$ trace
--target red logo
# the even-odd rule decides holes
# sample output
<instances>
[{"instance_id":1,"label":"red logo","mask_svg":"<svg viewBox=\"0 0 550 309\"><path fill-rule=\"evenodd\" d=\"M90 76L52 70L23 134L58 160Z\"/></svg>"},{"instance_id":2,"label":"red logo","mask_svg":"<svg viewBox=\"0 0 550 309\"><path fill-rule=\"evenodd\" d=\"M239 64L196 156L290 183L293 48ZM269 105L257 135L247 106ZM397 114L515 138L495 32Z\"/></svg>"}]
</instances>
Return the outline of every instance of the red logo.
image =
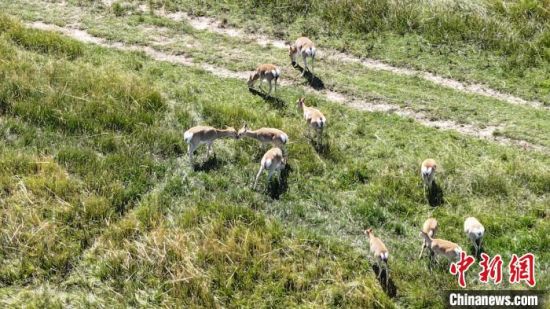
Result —
<instances>
[{"instance_id":1,"label":"red logo","mask_svg":"<svg viewBox=\"0 0 550 309\"><path fill-rule=\"evenodd\" d=\"M465 273L471 266L475 261L475 259L471 256L467 255L463 250L460 254L460 259L458 262L450 264L450 273L454 275L458 275L458 282L461 287L466 287L465 277Z\"/></svg>"},{"instance_id":2,"label":"red logo","mask_svg":"<svg viewBox=\"0 0 550 309\"><path fill-rule=\"evenodd\" d=\"M513 254L508 266L509 270L509 283L514 284L524 282L531 287L534 287L536 283L535 276L535 258L532 253L528 253L518 258L517 254ZM496 255L491 259L489 255L482 253L481 256L482 259L479 263L482 269L479 275L480 282L487 283L492 280L496 285L502 282L503 276L502 270L503 262L501 255ZM453 275L458 275L458 283L462 288L466 288L465 272L472 266L475 261L475 258L466 254L465 252L461 252L459 261L450 264L450 273Z\"/></svg>"},{"instance_id":3,"label":"red logo","mask_svg":"<svg viewBox=\"0 0 550 309\"><path fill-rule=\"evenodd\" d=\"M516 254L513 254L510 262L508 266L509 267L510 275L509 282L513 284L516 283L521 283L519 282L524 281L531 287L535 286L536 281L535 280L534 270L535 262L535 258L532 253L528 253L518 258Z\"/></svg>"},{"instance_id":4,"label":"red logo","mask_svg":"<svg viewBox=\"0 0 550 309\"><path fill-rule=\"evenodd\" d=\"M490 278L495 284L499 284L502 280L502 267L503 263L502 259L500 255L496 255L493 259L490 259L489 254L481 253L482 260L479 264L483 269L479 274L479 278L482 283L487 283Z\"/></svg>"}]
</instances>

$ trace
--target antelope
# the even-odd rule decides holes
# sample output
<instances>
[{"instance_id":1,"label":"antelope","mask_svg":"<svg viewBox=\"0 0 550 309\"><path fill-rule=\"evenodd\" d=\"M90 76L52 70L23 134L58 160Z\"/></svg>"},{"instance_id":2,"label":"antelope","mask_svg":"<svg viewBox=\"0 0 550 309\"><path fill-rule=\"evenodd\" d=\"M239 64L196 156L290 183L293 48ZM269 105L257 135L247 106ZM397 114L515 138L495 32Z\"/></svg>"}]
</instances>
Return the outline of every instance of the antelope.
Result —
<instances>
[{"instance_id":1,"label":"antelope","mask_svg":"<svg viewBox=\"0 0 550 309\"><path fill-rule=\"evenodd\" d=\"M290 55L292 65L295 66L296 64L296 56L301 55L304 63L304 67L301 76L303 76L306 70L310 71L313 75L313 70L315 57L316 53L316 49L313 42L309 38L305 37L301 37L296 40L294 44L290 45L289 50L289 57ZM311 71L307 64L307 57L311 57Z\"/></svg>"},{"instance_id":2,"label":"antelope","mask_svg":"<svg viewBox=\"0 0 550 309\"><path fill-rule=\"evenodd\" d=\"M315 130L319 133L318 136L322 139L323 130L326 125L326 119L324 115L320 111L315 108L306 106L304 96L297 101L298 107L303 113L305 119L310 128Z\"/></svg>"},{"instance_id":3,"label":"antelope","mask_svg":"<svg viewBox=\"0 0 550 309\"><path fill-rule=\"evenodd\" d=\"M460 254L463 250L459 245L450 241L445 240L441 239L435 239L431 237L426 233L422 231L420 235L424 237L426 243L431 252L431 258L433 258L434 254L444 256L451 261L455 261L459 258ZM431 262L430 267L431 269Z\"/></svg>"},{"instance_id":4,"label":"antelope","mask_svg":"<svg viewBox=\"0 0 550 309\"><path fill-rule=\"evenodd\" d=\"M280 76L280 72L279 68L272 64L262 64L258 66L253 74L251 74L248 80L248 87L252 89L259 78L260 82L260 90L263 80L266 80L269 84L269 90L268 95L272 94L271 93L272 87L272 82L274 79L275 91L277 90L277 81Z\"/></svg>"},{"instance_id":5,"label":"antelope","mask_svg":"<svg viewBox=\"0 0 550 309\"><path fill-rule=\"evenodd\" d=\"M472 217L469 217L465 220L464 225L464 231L473 243L475 248L475 256L477 257L478 256L478 252L481 246L482 239L484 235L484 231L485 231L484 227L476 218Z\"/></svg>"},{"instance_id":6,"label":"antelope","mask_svg":"<svg viewBox=\"0 0 550 309\"><path fill-rule=\"evenodd\" d=\"M243 124L245 125L238 131L237 136L239 138L243 136L253 138L263 143L269 143L277 147L281 147L288 143L289 138L287 134L280 130L272 128L262 128L255 130L250 130L247 124Z\"/></svg>"},{"instance_id":7,"label":"antelope","mask_svg":"<svg viewBox=\"0 0 550 309\"><path fill-rule=\"evenodd\" d=\"M386 271L386 287L389 279L389 271L387 263L388 261L389 253L386 247L383 242L379 238L375 236L371 228L368 229L363 232L368 236L369 240L370 247L370 251L375 258L378 266L379 271L378 275L378 279L380 279L382 271L380 264L380 261L384 263Z\"/></svg>"},{"instance_id":8,"label":"antelope","mask_svg":"<svg viewBox=\"0 0 550 309\"><path fill-rule=\"evenodd\" d=\"M428 218L424 223L421 231L426 234L430 237L434 237L437 230L438 226L437 220L434 218ZM423 253L424 249L428 247L428 245L425 239L424 239L421 251L419 256L419 260L421 258Z\"/></svg>"},{"instance_id":9,"label":"antelope","mask_svg":"<svg viewBox=\"0 0 550 309\"><path fill-rule=\"evenodd\" d=\"M188 145L188 149L190 164L193 165L193 152L202 144L207 144L207 158L213 150L212 144L216 139L221 138L228 137L232 138L237 139L238 137L237 131L232 127L228 127L225 129L218 129L208 126L196 126L187 130L184 134L184 140Z\"/></svg>"},{"instance_id":10,"label":"antelope","mask_svg":"<svg viewBox=\"0 0 550 309\"><path fill-rule=\"evenodd\" d=\"M275 171L280 171L285 168L286 160L283 156L282 149L275 147L268 150L261 159L260 168L256 176L253 187L253 191L255 189L259 178L264 169L268 170L268 183L271 179L272 175Z\"/></svg>"},{"instance_id":11,"label":"antelope","mask_svg":"<svg viewBox=\"0 0 550 309\"><path fill-rule=\"evenodd\" d=\"M421 167L421 176L426 187L427 185L428 189L431 189L435 178L435 174L437 167L435 160L431 159L427 159L422 162Z\"/></svg>"}]
</instances>

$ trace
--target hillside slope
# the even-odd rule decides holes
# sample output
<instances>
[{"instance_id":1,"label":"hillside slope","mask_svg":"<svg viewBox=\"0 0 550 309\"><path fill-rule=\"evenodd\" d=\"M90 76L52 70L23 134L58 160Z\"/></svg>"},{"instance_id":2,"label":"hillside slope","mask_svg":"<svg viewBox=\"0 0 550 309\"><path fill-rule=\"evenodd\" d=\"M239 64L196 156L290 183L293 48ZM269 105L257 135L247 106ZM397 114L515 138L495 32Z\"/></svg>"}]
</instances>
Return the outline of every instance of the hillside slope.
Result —
<instances>
[{"instance_id":1,"label":"hillside slope","mask_svg":"<svg viewBox=\"0 0 550 309\"><path fill-rule=\"evenodd\" d=\"M349 248L305 231L290 231L239 202L198 196L201 174L207 176L207 172L189 173L187 164L176 158L182 154L181 129L191 123L190 105L170 106L157 79L159 74L177 74L193 81L178 95L181 102L193 102L201 80L223 83L201 72L154 63L139 55L115 53L81 44L52 33L23 29L21 25L3 16L0 20L0 44L2 84L2 142L0 164L2 225L1 232L2 261L0 269L1 303L5 305L55 306L59 304L117 306L157 305L234 306L317 304L388 307L392 304L379 288L364 258ZM222 168L222 161L211 168ZM223 93L213 92L219 98Z\"/></svg>"},{"instance_id":2,"label":"hillside slope","mask_svg":"<svg viewBox=\"0 0 550 309\"><path fill-rule=\"evenodd\" d=\"M37 304L168 305L268 306L273 305L375 306L389 307L395 304L414 307L442 306L437 290L456 287L456 279L449 275L443 263L430 275L424 261L411 258L419 250L418 227L428 215L436 216L442 225L441 236L456 241L466 248L468 243L462 232L462 220L471 214L479 218L490 232L484 247L489 254L535 253L541 262L537 266L538 288L548 288L548 210L550 186L549 155L503 146L452 132L429 128L395 115L362 112L329 101L290 83L280 89L274 101L248 91L243 80L217 77L198 67L187 67L154 60L138 52L124 52L82 44L52 33L27 29L3 16L0 24L3 80L0 95L2 118L2 215L2 255L0 302L15 305L32 300ZM198 151L199 162L192 171L187 162L181 132L195 124L240 127L244 121L252 127L269 126L281 128L290 135L289 165L279 185L261 183L259 192L249 189L265 148L250 140L226 140L215 144L216 157L205 161L203 148ZM368 243L361 230L372 226L391 250L392 302L375 279L366 251ZM309 103L323 110L330 122L325 145L316 145L309 137L294 101L305 94ZM426 157L435 157L443 166L438 180L445 202L434 208L426 201L418 174L419 163ZM233 59L218 57L220 61L248 67L253 60L240 64ZM211 62L211 54L195 55L195 61ZM192 32L202 42L220 38ZM519 136L530 130L535 137L542 131L525 125ZM510 104L494 103L503 109L517 111ZM471 277L468 285L486 289ZM547 115L521 107L526 114ZM418 91L434 91L420 83ZM109 16L109 20L127 22L121 18ZM105 33L98 25L90 31ZM129 23L124 33L133 32Z\"/></svg>"},{"instance_id":3,"label":"hillside slope","mask_svg":"<svg viewBox=\"0 0 550 309\"><path fill-rule=\"evenodd\" d=\"M406 0L402 1L377 0L325 1L254 0L244 1L213 1L181 0L141 1L130 2L152 5L154 9L174 12L183 11L198 16L213 16L224 21L224 25L236 25L254 32L262 32L286 40L303 35L313 37L322 45L364 57L379 59L396 65L412 67L457 79L480 82L528 98L538 99L550 105L550 22L550 2L546 0L505 1L501 0L465 0L451 1L447 0L425 1ZM126 13L133 6L119 5L125 2L117 2L120 15Z\"/></svg>"}]
</instances>

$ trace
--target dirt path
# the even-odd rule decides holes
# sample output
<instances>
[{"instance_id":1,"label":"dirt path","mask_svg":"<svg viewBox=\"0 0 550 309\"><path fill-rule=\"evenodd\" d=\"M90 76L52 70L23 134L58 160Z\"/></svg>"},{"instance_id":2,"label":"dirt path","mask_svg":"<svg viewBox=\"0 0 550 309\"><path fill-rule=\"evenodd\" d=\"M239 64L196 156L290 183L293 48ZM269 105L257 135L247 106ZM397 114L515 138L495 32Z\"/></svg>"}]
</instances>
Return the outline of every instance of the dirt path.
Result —
<instances>
[{"instance_id":1,"label":"dirt path","mask_svg":"<svg viewBox=\"0 0 550 309\"><path fill-rule=\"evenodd\" d=\"M82 42L95 44L103 47L116 49L124 51L141 51L153 59L160 61L164 61L189 66L193 64L192 60L182 55L177 55L167 54L156 50L148 46L129 45L118 42L111 43L104 39L90 35L88 32L74 28L64 27L60 27L52 24L48 24L41 22L35 22L28 24L29 27L37 29L58 32Z\"/></svg>"},{"instance_id":2,"label":"dirt path","mask_svg":"<svg viewBox=\"0 0 550 309\"><path fill-rule=\"evenodd\" d=\"M519 146L525 149L530 149L546 153L550 152L545 146L532 144L526 141L513 139L502 136L495 136L493 133L502 127L489 126L482 128L467 124L461 124L448 120L435 120L423 113L417 112L410 108L402 107L384 102L373 102L362 100L358 100L341 93L328 90L317 91L308 87L300 86L295 83L283 80L280 84L283 86L295 86L302 87L310 93L323 95L328 100L360 110L372 112L381 112L394 113L406 118L411 118L426 126L444 130L454 130L462 134L473 136L478 138L496 142L500 144ZM232 78L246 80L251 72L237 72L208 64L194 63L192 58L182 55L178 55L168 54L157 50L149 46L130 45L119 42L109 42L108 40L94 36L83 30L67 27L62 27L41 22L35 22L27 24L29 27L37 29L58 32L82 42L94 44L104 47L125 51L138 51L144 53L153 59L186 66L197 66L221 78Z\"/></svg>"},{"instance_id":3,"label":"dirt path","mask_svg":"<svg viewBox=\"0 0 550 309\"><path fill-rule=\"evenodd\" d=\"M543 102L526 100L516 96L498 91L479 83L466 83L427 72L407 68L397 67L388 64L377 60L365 58L361 59L352 55L339 52L332 50L323 50L322 48L320 58L324 57L330 60L358 63L371 70L386 71L396 74L410 76L416 76L441 86L447 87L462 92L490 97L498 100L517 105L523 105L550 110L550 106L544 106ZM270 45L274 47L284 49L288 48L288 43L282 40L274 39L263 35L247 33L240 29L228 27L223 23L213 18L205 17L194 17L182 12L173 13L169 13L159 10L154 14L176 21L185 21L194 28L198 30L204 30L232 37L244 38L253 41L262 46ZM147 7L143 5L139 8L143 11L147 11Z\"/></svg>"}]
</instances>

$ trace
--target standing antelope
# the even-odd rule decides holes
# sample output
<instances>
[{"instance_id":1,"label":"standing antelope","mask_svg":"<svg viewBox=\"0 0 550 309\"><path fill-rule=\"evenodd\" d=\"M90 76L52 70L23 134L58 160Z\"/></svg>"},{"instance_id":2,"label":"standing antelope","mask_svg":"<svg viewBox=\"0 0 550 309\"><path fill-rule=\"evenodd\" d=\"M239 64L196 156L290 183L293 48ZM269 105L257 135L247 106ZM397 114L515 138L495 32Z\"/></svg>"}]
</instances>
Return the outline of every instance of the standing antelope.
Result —
<instances>
[{"instance_id":1,"label":"standing antelope","mask_svg":"<svg viewBox=\"0 0 550 309\"><path fill-rule=\"evenodd\" d=\"M363 232L368 236L369 240L370 247L370 251L375 258L379 269L378 279L380 279L382 271L381 267L380 262L383 262L386 270L386 287L389 279L389 271L387 263L389 257L389 253L386 247L383 242L379 238L375 236L371 228L368 229Z\"/></svg>"},{"instance_id":2,"label":"standing antelope","mask_svg":"<svg viewBox=\"0 0 550 309\"><path fill-rule=\"evenodd\" d=\"M275 65L271 64L262 64L258 66L253 74L251 74L248 80L248 87L253 88L258 79L260 82L260 90L263 80L267 80L269 84L269 90L268 95L272 94L271 93L272 87L272 82L274 79L275 91L277 90L277 83L280 76L280 70Z\"/></svg>"},{"instance_id":3,"label":"standing antelope","mask_svg":"<svg viewBox=\"0 0 550 309\"><path fill-rule=\"evenodd\" d=\"M190 164L193 165L193 153L197 147L203 144L207 144L207 157L213 150L212 143L219 138L230 137L235 139L238 138L237 132L234 128L230 127L226 129L218 129L208 126L196 126L187 130L184 134L184 140L188 145L188 149Z\"/></svg>"},{"instance_id":4,"label":"standing antelope","mask_svg":"<svg viewBox=\"0 0 550 309\"><path fill-rule=\"evenodd\" d=\"M426 187L427 185L428 189L432 189L432 185L435 178L435 175L437 167L436 161L432 159L427 159L422 162L421 167L421 176Z\"/></svg>"},{"instance_id":5,"label":"standing antelope","mask_svg":"<svg viewBox=\"0 0 550 309\"><path fill-rule=\"evenodd\" d=\"M281 149L277 147L268 150L264 155L261 160L260 168L256 176L253 187L253 191L255 189L259 178L264 169L268 170L268 183L271 179L272 175L275 171L281 171L286 166L286 161L284 157Z\"/></svg>"},{"instance_id":6,"label":"standing antelope","mask_svg":"<svg viewBox=\"0 0 550 309\"><path fill-rule=\"evenodd\" d=\"M306 70L310 71L313 75L314 62L316 53L316 49L313 42L309 38L305 37L301 37L296 40L296 42L289 47L289 55L291 59L293 67L296 63L296 56L301 55L304 63L304 67L301 75L303 76ZM307 64L307 57L311 57L311 71Z\"/></svg>"},{"instance_id":7,"label":"standing antelope","mask_svg":"<svg viewBox=\"0 0 550 309\"><path fill-rule=\"evenodd\" d=\"M298 107L303 113L305 119L310 128L316 130L320 139L322 140L323 130L326 125L326 119L324 115L320 111L315 108L306 106L304 96L297 101Z\"/></svg>"},{"instance_id":8,"label":"standing antelope","mask_svg":"<svg viewBox=\"0 0 550 309\"><path fill-rule=\"evenodd\" d=\"M437 220L434 218L428 218L424 223L421 231L426 234L430 237L434 237L437 230L438 226ZM422 248L419 257L419 260L422 256L424 249L428 247L428 245L425 239L424 238Z\"/></svg>"},{"instance_id":9,"label":"standing antelope","mask_svg":"<svg viewBox=\"0 0 550 309\"><path fill-rule=\"evenodd\" d=\"M473 243L475 248L475 256L477 259L479 249L480 249L483 236L484 236L484 231L485 231L484 227L476 218L472 217L469 217L465 220L464 225L464 231Z\"/></svg>"},{"instance_id":10,"label":"standing antelope","mask_svg":"<svg viewBox=\"0 0 550 309\"><path fill-rule=\"evenodd\" d=\"M269 143L275 146L280 147L284 146L288 141L289 139L287 134L280 130L272 128L262 128L255 130L250 130L246 123L238 132L237 136L239 138L243 136L253 138L263 143Z\"/></svg>"},{"instance_id":11,"label":"standing antelope","mask_svg":"<svg viewBox=\"0 0 550 309\"><path fill-rule=\"evenodd\" d=\"M459 258L460 254L463 250L459 245L450 241L445 240L441 239L435 239L431 237L426 233L422 231L420 235L424 237L426 243L431 252L430 259L431 259L430 264L430 270L431 268L431 263L434 255L438 255L445 256L448 260L453 261L457 260Z\"/></svg>"}]
</instances>

